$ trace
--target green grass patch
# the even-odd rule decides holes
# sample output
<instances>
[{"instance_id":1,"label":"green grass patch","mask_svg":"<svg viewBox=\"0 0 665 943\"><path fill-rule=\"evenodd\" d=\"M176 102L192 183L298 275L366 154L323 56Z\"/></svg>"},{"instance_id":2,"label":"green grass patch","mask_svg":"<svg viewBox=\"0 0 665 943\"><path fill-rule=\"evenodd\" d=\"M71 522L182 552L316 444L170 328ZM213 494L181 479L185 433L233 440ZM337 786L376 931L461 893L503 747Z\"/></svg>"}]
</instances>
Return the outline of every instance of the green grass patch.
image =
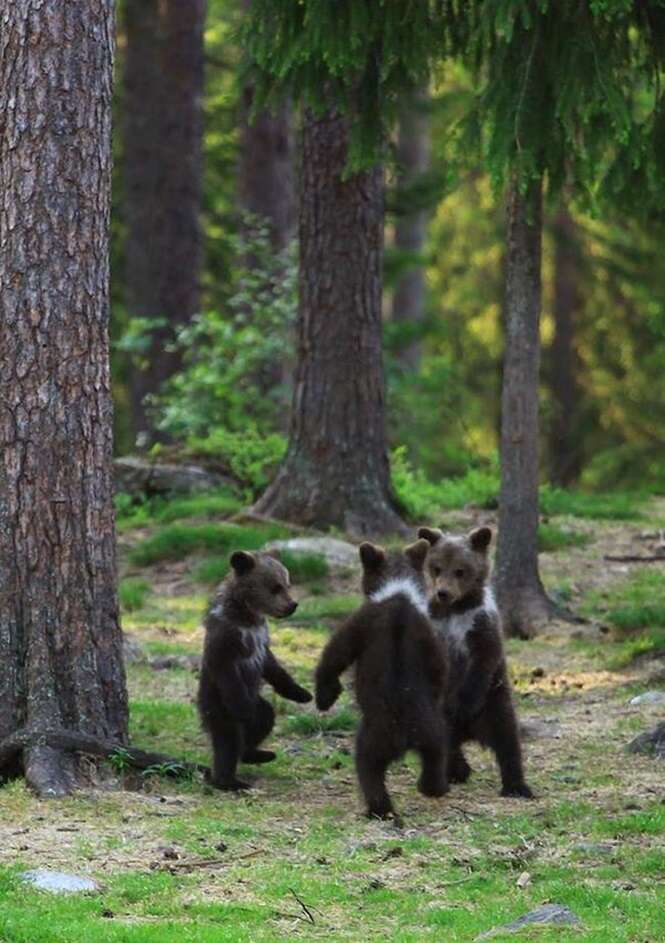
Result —
<instances>
[{"instance_id":1,"label":"green grass patch","mask_svg":"<svg viewBox=\"0 0 665 943\"><path fill-rule=\"evenodd\" d=\"M148 566L158 562L180 560L194 553L223 554L237 549L248 550L258 550L268 541L288 536L288 529L277 525L254 526L250 527L231 524L193 524L173 523L159 529L141 541L129 554L129 561L136 566Z\"/></svg>"},{"instance_id":2,"label":"green grass patch","mask_svg":"<svg viewBox=\"0 0 665 943\"><path fill-rule=\"evenodd\" d=\"M629 577L613 585L609 591L590 593L582 606L583 613L595 618L602 617L618 632L618 638L612 646L608 664L610 669L618 669L628 666L637 656L655 654L665 651L665 579L661 570L645 569L636 572Z\"/></svg>"},{"instance_id":3,"label":"green grass patch","mask_svg":"<svg viewBox=\"0 0 665 943\"><path fill-rule=\"evenodd\" d=\"M362 604L362 597L358 594L349 594L308 597L301 602L297 611L289 620L290 624L313 626L333 622L337 622L345 618L357 609Z\"/></svg>"},{"instance_id":4,"label":"green grass patch","mask_svg":"<svg viewBox=\"0 0 665 943\"><path fill-rule=\"evenodd\" d=\"M647 499L646 495L635 493L626 493L622 492L597 494L566 490L548 485L540 487L540 512L549 516L564 515L587 519L608 520L637 520L643 517L641 507Z\"/></svg>"},{"instance_id":5,"label":"green grass patch","mask_svg":"<svg viewBox=\"0 0 665 943\"><path fill-rule=\"evenodd\" d=\"M143 608L151 590L150 584L145 579L139 578L127 578L120 581L119 588L119 598L122 610L126 612L134 612Z\"/></svg>"},{"instance_id":6,"label":"green grass patch","mask_svg":"<svg viewBox=\"0 0 665 943\"><path fill-rule=\"evenodd\" d=\"M123 532L139 527L144 527L156 524L166 524L189 519L218 519L227 517L241 509L243 502L237 494L227 490L171 498L163 497L148 498L138 501L124 493L117 494L115 500L118 531Z\"/></svg>"},{"instance_id":7,"label":"green grass patch","mask_svg":"<svg viewBox=\"0 0 665 943\"><path fill-rule=\"evenodd\" d=\"M576 531L551 523L540 523L538 531L538 548L540 552L556 552L575 547L581 547L587 545L592 539L590 535Z\"/></svg>"}]
</instances>

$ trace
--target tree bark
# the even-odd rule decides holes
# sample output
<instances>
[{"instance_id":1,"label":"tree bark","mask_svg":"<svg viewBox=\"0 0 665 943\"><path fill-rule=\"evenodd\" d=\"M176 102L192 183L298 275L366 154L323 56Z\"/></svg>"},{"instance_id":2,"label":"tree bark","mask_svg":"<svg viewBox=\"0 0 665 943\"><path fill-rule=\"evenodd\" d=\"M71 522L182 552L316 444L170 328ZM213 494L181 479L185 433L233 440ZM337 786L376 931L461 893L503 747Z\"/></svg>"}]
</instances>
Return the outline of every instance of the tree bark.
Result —
<instances>
[{"instance_id":1,"label":"tree bark","mask_svg":"<svg viewBox=\"0 0 665 943\"><path fill-rule=\"evenodd\" d=\"M400 117L396 156L399 169L398 184L400 188L411 187L430 167L430 127L429 116L421 105L425 96L421 95L404 109ZM402 322L413 330L422 322L425 314L426 292L424 265L411 262L409 268L400 278L394 290L392 305L392 320ZM415 256L422 253L425 242L429 212L423 208L414 212L404 211L398 214L395 226L394 246L396 250ZM405 369L417 370L422 356L422 343L418 340L409 340L397 357Z\"/></svg>"},{"instance_id":2,"label":"tree bark","mask_svg":"<svg viewBox=\"0 0 665 943\"><path fill-rule=\"evenodd\" d=\"M569 486L579 478L582 464L582 454L578 434L578 419L581 394L578 380L579 362L575 345L575 327L581 301L578 288L579 272L579 256L575 222L566 207L561 206L554 221L554 289L553 310L555 331L550 350L549 367L549 383L553 401L553 414L549 434L550 477L552 482L563 487Z\"/></svg>"},{"instance_id":3,"label":"tree bark","mask_svg":"<svg viewBox=\"0 0 665 943\"><path fill-rule=\"evenodd\" d=\"M135 433L149 439L155 433L145 403L181 365L179 353L167 349L179 326L188 322L199 309L203 243L201 226L202 162L203 33L207 0L127 0L125 22L127 44L124 89L124 151L125 171L127 308L132 317L163 320L165 324L154 331L145 358L145 369L134 368L131 381L132 407Z\"/></svg>"},{"instance_id":4,"label":"tree bark","mask_svg":"<svg viewBox=\"0 0 665 943\"><path fill-rule=\"evenodd\" d=\"M108 251L111 156L111 100L113 33L113 0L89 0L86 4L1 0L0 9L0 657L0 741L22 727L59 727L124 743L127 736L127 702L116 591L116 567L111 475L112 433L108 330ZM30 785L44 796L66 793L75 783L76 766L59 747L36 743L24 749L20 764Z\"/></svg>"},{"instance_id":5,"label":"tree bark","mask_svg":"<svg viewBox=\"0 0 665 943\"><path fill-rule=\"evenodd\" d=\"M383 172L378 168L344 178L348 148L348 129L343 118L333 110L320 119L306 113L303 134L299 231L300 255L298 335L298 359L287 456L273 483L256 505L257 512L302 524L342 528L354 534L379 534L397 531L403 526L396 511L391 486L386 442L381 310L383 227Z\"/></svg>"},{"instance_id":6,"label":"tree bark","mask_svg":"<svg viewBox=\"0 0 665 943\"><path fill-rule=\"evenodd\" d=\"M501 446L501 483L499 505L499 525L494 580L506 634L513 636L529 637L535 634L537 623L551 614L554 607L545 594L538 571L538 510L539 460L538 395L539 390L542 230L542 180L530 183L527 193L522 195L515 184L509 191L506 269L506 341L503 370Z\"/></svg>"}]
</instances>

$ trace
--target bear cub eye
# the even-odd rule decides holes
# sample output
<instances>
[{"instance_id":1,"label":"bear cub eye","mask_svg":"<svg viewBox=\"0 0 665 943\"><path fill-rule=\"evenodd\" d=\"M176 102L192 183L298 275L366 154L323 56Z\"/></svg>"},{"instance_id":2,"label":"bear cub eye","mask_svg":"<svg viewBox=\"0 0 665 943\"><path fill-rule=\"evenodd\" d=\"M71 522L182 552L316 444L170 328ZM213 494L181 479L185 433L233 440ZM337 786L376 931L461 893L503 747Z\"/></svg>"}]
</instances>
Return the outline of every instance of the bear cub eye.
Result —
<instances>
[{"instance_id":1,"label":"bear cub eye","mask_svg":"<svg viewBox=\"0 0 665 943\"><path fill-rule=\"evenodd\" d=\"M279 594L282 590L282 586L279 584L275 584L271 587L271 591L273 595L275 595Z\"/></svg>"},{"instance_id":2,"label":"bear cub eye","mask_svg":"<svg viewBox=\"0 0 665 943\"><path fill-rule=\"evenodd\" d=\"M431 569L432 574L435 576L439 576L441 573L441 568L437 566L433 566Z\"/></svg>"},{"instance_id":3,"label":"bear cub eye","mask_svg":"<svg viewBox=\"0 0 665 943\"><path fill-rule=\"evenodd\" d=\"M454 571L454 577L458 579L462 579L465 575L465 571L463 568L459 568Z\"/></svg>"}]
</instances>

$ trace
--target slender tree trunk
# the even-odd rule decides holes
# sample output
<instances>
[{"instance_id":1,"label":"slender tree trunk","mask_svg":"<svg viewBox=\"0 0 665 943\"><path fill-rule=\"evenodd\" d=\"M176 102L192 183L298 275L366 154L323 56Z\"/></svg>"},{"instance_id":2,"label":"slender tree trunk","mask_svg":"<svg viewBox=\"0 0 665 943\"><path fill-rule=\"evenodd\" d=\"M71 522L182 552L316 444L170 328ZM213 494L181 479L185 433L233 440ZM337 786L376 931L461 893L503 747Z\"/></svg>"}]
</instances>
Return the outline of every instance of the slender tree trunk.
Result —
<instances>
[{"instance_id":1,"label":"slender tree trunk","mask_svg":"<svg viewBox=\"0 0 665 943\"><path fill-rule=\"evenodd\" d=\"M382 360L381 285L383 234L383 172L379 168L343 179L348 151L348 130L342 116L332 111L319 120L307 113L303 133L300 214L300 268L298 332L298 359L288 453L276 479L256 505L257 511L302 524L341 527L356 534L376 534L399 530L402 525L394 507L386 446L384 382Z\"/></svg>"},{"instance_id":2,"label":"slender tree trunk","mask_svg":"<svg viewBox=\"0 0 665 943\"><path fill-rule=\"evenodd\" d=\"M179 326L188 322L199 309L203 249L201 225L202 161L203 32L207 0L126 0L126 40L124 145L127 231L126 248L127 307L132 317L163 320L146 352L144 369L134 368L132 379L132 409L136 434L149 437L153 432L145 403L180 366L180 355L167 349Z\"/></svg>"},{"instance_id":3,"label":"slender tree trunk","mask_svg":"<svg viewBox=\"0 0 665 943\"><path fill-rule=\"evenodd\" d=\"M506 273L506 343L503 371L499 527L495 568L495 584L507 634L527 637L534 634L537 622L551 614L552 606L543 589L538 570L538 504L539 464L538 395L539 391L542 227L542 180L531 184L525 196L514 185L509 192Z\"/></svg>"},{"instance_id":4,"label":"slender tree trunk","mask_svg":"<svg viewBox=\"0 0 665 943\"><path fill-rule=\"evenodd\" d=\"M549 439L550 475L552 482L563 487L569 486L579 478L582 462L581 444L578 439L578 417L581 394L578 381L579 364L575 346L575 324L580 305L580 297L578 289L579 261L575 222L566 207L562 206L556 216L554 226L555 255L554 260L554 298L553 307L555 331L550 350L549 371L549 381L554 407Z\"/></svg>"},{"instance_id":5,"label":"slender tree trunk","mask_svg":"<svg viewBox=\"0 0 665 943\"><path fill-rule=\"evenodd\" d=\"M268 225L273 249L279 251L285 248L293 237L296 223L292 111L289 103L280 104L274 111L262 111L251 121L251 113L255 87L248 81L242 89L242 119L239 144L238 183L240 205L243 210L259 218ZM244 11L248 14L253 0L243 0Z\"/></svg>"},{"instance_id":6,"label":"slender tree trunk","mask_svg":"<svg viewBox=\"0 0 665 943\"><path fill-rule=\"evenodd\" d=\"M40 731L54 726L123 743L127 735L127 703L116 592L116 570L111 475L112 435L108 331L108 251L111 150L110 142L113 29L113 0L45 4L39 0L1 0L0 7L0 657L0 743L21 727ZM62 749L33 743L18 754L28 782L42 795L63 795L75 782L76 767Z\"/></svg>"},{"instance_id":7,"label":"slender tree trunk","mask_svg":"<svg viewBox=\"0 0 665 943\"><path fill-rule=\"evenodd\" d=\"M411 188L430 167L430 127L429 116L422 106L425 95L421 95L404 109L400 117L396 156L399 169L398 188ZM392 306L392 317L394 321L401 322L416 330L423 320L425 312L426 296L425 272L422 264L411 262L409 269L401 276L394 290ZM394 244L396 250L416 256L423 252L427 231L428 211L423 208L411 213L406 209L396 217ZM422 354L422 346L419 340L409 340L400 353L399 360L406 369L417 370Z\"/></svg>"}]
</instances>

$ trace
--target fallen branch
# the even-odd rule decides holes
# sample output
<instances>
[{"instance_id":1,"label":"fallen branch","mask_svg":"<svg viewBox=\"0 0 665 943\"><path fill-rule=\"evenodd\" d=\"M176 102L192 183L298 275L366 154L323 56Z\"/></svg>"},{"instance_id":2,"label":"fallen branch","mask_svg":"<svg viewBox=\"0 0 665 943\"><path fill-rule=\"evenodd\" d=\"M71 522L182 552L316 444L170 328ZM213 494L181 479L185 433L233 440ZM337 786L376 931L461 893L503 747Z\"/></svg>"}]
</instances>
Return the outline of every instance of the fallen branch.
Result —
<instances>
[{"instance_id":1,"label":"fallen branch","mask_svg":"<svg viewBox=\"0 0 665 943\"><path fill-rule=\"evenodd\" d=\"M164 754L147 751L102 738L61 728L39 729L23 728L6 738L0 742L0 770L12 763L21 752L37 746L45 746L69 752L77 752L108 758L119 757L134 769L145 770L155 768L165 775L176 777L198 773L208 777L211 771L207 766L178 759Z\"/></svg>"},{"instance_id":2,"label":"fallen branch","mask_svg":"<svg viewBox=\"0 0 665 943\"><path fill-rule=\"evenodd\" d=\"M292 888L289 888L290 892L301 907L303 911L306 915L308 919L311 924L315 925L315 920L310 910L304 902Z\"/></svg>"},{"instance_id":3,"label":"fallen branch","mask_svg":"<svg viewBox=\"0 0 665 943\"><path fill-rule=\"evenodd\" d=\"M659 554L657 555L649 556L627 555L606 555L603 559L613 562L631 562L642 563L661 562L665 563L665 554Z\"/></svg>"}]
</instances>

